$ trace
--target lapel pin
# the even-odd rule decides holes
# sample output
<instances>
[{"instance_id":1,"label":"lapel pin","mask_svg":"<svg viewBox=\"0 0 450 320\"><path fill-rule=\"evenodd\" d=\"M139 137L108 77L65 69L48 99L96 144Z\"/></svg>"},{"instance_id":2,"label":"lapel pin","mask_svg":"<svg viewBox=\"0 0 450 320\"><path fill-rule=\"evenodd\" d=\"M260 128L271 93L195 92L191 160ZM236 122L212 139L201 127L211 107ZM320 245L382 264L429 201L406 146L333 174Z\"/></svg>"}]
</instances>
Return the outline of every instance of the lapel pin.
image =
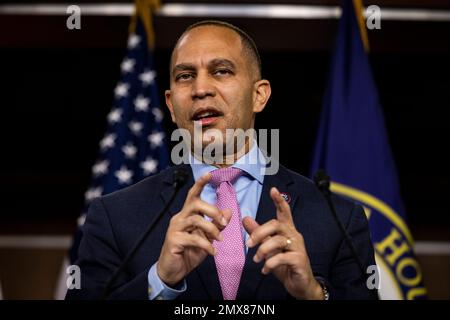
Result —
<instances>
[{"instance_id":1,"label":"lapel pin","mask_svg":"<svg viewBox=\"0 0 450 320\"><path fill-rule=\"evenodd\" d=\"M284 192L280 192L280 194L285 200L288 204L291 202L291 196L287 193Z\"/></svg>"}]
</instances>

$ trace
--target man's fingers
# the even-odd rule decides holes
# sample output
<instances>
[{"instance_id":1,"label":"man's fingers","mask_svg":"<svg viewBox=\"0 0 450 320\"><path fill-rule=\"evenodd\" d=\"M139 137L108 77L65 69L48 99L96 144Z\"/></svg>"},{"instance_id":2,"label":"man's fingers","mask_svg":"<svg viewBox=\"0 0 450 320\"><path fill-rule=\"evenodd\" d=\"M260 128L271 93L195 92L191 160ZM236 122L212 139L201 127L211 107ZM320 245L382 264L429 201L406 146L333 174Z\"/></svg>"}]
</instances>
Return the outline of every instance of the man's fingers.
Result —
<instances>
[{"instance_id":1,"label":"man's fingers","mask_svg":"<svg viewBox=\"0 0 450 320\"><path fill-rule=\"evenodd\" d=\"M244 228L247 232L249 236L247 242L246 240L246 245L250 248L257 244L252 237L253 233L254 235L255 230L259 230L257 229L261 227L260 226L253 218L246 216L242 221L243 226Z\"/></svg>"},{"instance_id":2,"label":"man's fingers","mask_svg":"<svg viewBox=\"0 0 450 320\"><path fill-rule=\"evenodd\" d=\"M231 209L224 209L223 211L222 209L222 214L225 219L227 223L228 225L228 223L231 219L232 215L232 213Z\"/></svg>"},{"instance_id":3,"label":"man's fingers","mask_svg":"<svg viewBox=\"0 0 450 320\"><path fill-rule=\"evenodd\" d=\"M227 225L229 220L224 215L223 211L220 211L217 207L199 199L195 199L197 200L192 201L188 210L189 212L186 214L194 214L205 215L212 219L212 220L216 225L221 226L221 230ZM229 216L231 219L231 214Z\"/></svg>"},{"instance_id":4,"label":"man's fingers","mask_svg":"<svg viewBox=\"0 0 450 320\"><path fill-rule=\"evenodd\" d=\"M286 201L281 195L277 188L273 187L270 191L270 195L276 207L277 213L277 219L273 219L266 223L260 226L253 219L244 221L243 222L244 227L249 234L249 238L247 241L247 246L251 248L252 247L265 242L272 238L274 234L282 235L289 238L295 228L290 207Z\"/></svg>"},{"instance_id":5,"label":"man's fingers","mask_svg":"<svg viewBox=\"0 0 450 320\"><path fill-rule=\"evenodd\" d=\"M264 242L272 236L276 234L283 234L287 233L287 227L283 224L277 220L273 219L264 224L257 227L250 233L249 232L249 237L247 241L247 246L251 248L252 247Z\"/></svg>"},{"instance_id":6,"label":"man's fingers","mask_svg":"<svg viewBox=\"0 0 450 320\"><path fill-rule=\"evenodd\" d=\"M219 230L216 225L211 222L206 220L202 217L198 215L193 215L183 220L183 230L185 230L189 232L195 229L199 229L210 239L215 239L221 242L222 238L222 237Z\"/></svg>"},{"instance_id":7,"label":"man's fingers","mask_svg":"<svg viewBox=\"0 0 450 320\"><path fill-rule=\"evenodd\" d=\"M277 188L273 187L272 187L270 191L270 195L276 207L277 211L277 219L281 222L288 222L293 224L293 220L290 207L288 203L286 201L281 195Z\"/></svg>"},{"instance_id":8,"label":"man's fingers","mask_svg":"<svg viewBox=\"0 0 450 320\"><path fill-rule=\"evenodd\" d=\"M242 220L243 227L250 236L252 234L254 230L260 226L254 219L248 216Z\"/></svg>"},{"instance_id":9,"label":"man's fingers","mask_svg":"<svg viewBox=\"0 0 450 320\"><path fill-rule=\"evenodd\" d=\"M292 262L288 254L289 253L279 253L267 259L262 269L262 273L266 275L271 272L278 267L284 265L290 265L293 263Z\"/></svg>"},{"instance_id":10,"label":"man's fingers","mask_svg":"<svg viewBox=\"0 0 450 320\"><path fill-rule=\"evenodd\" d=\"M181 233L183 234L180 234L178 239L177 244L183 248L191 247L195 248L199 248L204 250L211 255L215 255L216 254L216 250L210 241L199 235L194 233L190 234L186 233Z\"/></svg>"},{"instance_id":11,"label":"man's fingers","mask_svg":"<svg viewBox=\"0 0 450 320\"><path fill-rule=\"evenodd\" d=\"M283 250L286 246L287 242L286 243L287 238L283 236L276 235L261 244L258 249L254 257L253 258L254 262L258 263L263 260L271 257L283 251Z\"/></svg>"},{"instance_id":12,"label":"man's fingers","mask_svg":"<svg viewBox=\"0 0 450 320\"><path fill-rule=\"evenodd\" d=\"M196 197L199 197L204 187L209 181L211 177L211 175L210 173L206 173L197 180L191 188L188 193L186 201L191 200Z\"/></svg>"},{"instance_id":13,"label":"man's fingers","mask_svg":"<svg viewBox=\"0 0 450 320\"><path fill-rule=\"evenodd\" d=\"M212 223L221 231L227 226L231 219L232 213L230 209L225 209L223 210L219 210L220 214L221 214L219 222L215 220L211 220Z\"/></svg>"}]
</instances>

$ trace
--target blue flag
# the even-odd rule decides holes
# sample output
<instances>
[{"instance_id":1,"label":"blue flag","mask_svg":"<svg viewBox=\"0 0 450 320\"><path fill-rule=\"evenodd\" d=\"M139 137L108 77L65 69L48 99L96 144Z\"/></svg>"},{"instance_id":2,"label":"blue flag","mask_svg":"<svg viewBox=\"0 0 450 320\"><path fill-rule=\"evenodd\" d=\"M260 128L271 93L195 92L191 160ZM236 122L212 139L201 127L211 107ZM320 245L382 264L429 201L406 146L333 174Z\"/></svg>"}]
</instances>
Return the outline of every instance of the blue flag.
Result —
<instances>
[{"instance_id":1,"label":"blue flag","mask_svg":"<svg viewBox=\"0 0 450 320\"><path fill-rule=\"evenodd\" d=\"M368 220L381 280L379 293L381 299L420 299L426 297L426 290L423 284L422 273L413 253L413 240L407 225L405 213L401 198L394 160L390 148L382 111L367 55L365 51L352 0L345 0L343 6L343 12L340 20L336 44L332 61L328 85L324 98L316 145L312 163L312 173L319 169L325 169L332 179L331 189L334 193L339 194L359 203L364 207Z\"/></svg>"},{"instance_id":2,"label":"blue flag","mask_svg":"<svg viewBox=\"0 0 450 320\"><path fill-rule=\"evenodd\" d=\"M169 166L169 154L163 127L163 113L159 103L155 69L151 50L148 44L146 30L139 14L135 14L135 29L129 36L127 53L121 64L121 75L120 80L114 90L115 99L112 108L107 117L108 127L104 136L99 145L99 157L92 169L92 179L91 184L85 195L85 209L79 220L79 230L76 235L70 253L70 261L72 265L76 261L78 248L82 235L82 227L89 204L95 198L115 191L131 185Z\"/></svg>"}]
</instances>

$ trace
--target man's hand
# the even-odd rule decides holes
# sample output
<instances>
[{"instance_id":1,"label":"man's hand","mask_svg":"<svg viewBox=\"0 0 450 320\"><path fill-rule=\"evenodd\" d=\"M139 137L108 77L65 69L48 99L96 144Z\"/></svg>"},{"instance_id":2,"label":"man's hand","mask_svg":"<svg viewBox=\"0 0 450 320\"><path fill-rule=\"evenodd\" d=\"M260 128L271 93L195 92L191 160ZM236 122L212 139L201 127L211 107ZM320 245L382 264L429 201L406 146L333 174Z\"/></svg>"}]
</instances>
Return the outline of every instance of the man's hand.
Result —
<instances>
[{"instance_id":1,"label":"man's hand","mask_svg":"<svg viewBox=\"0 0 450 320\"><path fill-rule=\"evenodd\" d=\"M288 292L294 297L298 299L324 299L322 288L313 275L309 260L304 243L303 236L296 230L289 205L275 187L270 190L270 195L277 209L277 218L260 225L250 217L243 218L243 226L250 235L246 245L251 248L259 244L259 247L253 259L257 263L265 259L265 263L261 273L266 274L272 272L282 282Z\"/></svg>"},{"instance_id":2,"label":"man's hand","mask_svg":"<svg viewBox=\"0 0 450 320\"><path fill-rule=\"evenodd\" d=\"M231 210L226 210L222 211L215 207L201 200L200 195L205 185L209 182L211 175L208 173L198 179L189 191L182 210L171 218L157 266L157 273L161 280L169 286L173 286L183 279L206 258L207 254L215 255L215 249L212 244L213 239L220 241L222 240L220 232L228 223L231 218ZM211 221L207 221L204 217L205 215L211 218Z\"/></svg>"}]
</instances>

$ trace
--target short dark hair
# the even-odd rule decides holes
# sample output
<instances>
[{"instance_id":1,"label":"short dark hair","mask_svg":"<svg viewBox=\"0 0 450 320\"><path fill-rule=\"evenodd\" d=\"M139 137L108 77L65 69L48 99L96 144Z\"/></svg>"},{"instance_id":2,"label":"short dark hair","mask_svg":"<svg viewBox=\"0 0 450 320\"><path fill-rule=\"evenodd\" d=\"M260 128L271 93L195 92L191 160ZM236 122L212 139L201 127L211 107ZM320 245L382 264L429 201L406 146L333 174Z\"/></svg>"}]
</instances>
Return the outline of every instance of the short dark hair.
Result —
<instances>
[{"instance_id":1,"label":"short dark hair","mask_svg":"<svg viewBox=\"0 0 450 320\"><path fill-rule=\"evenodd\" d=\"M244 49L248 54L250 58L255 64L258 74L258 78L260 78L262 73L261 59L256 45L253 39L245 32L241 29L227 22L218 20L204 20L195 23L187 27L183 33L179 38L172 52L172 56L173 58L173 53L179 42L183 37L186 33L195 28L203 26L214 26L223 27L231 30L237 33L239 36Z\"/></svg>"}]
</instances>

